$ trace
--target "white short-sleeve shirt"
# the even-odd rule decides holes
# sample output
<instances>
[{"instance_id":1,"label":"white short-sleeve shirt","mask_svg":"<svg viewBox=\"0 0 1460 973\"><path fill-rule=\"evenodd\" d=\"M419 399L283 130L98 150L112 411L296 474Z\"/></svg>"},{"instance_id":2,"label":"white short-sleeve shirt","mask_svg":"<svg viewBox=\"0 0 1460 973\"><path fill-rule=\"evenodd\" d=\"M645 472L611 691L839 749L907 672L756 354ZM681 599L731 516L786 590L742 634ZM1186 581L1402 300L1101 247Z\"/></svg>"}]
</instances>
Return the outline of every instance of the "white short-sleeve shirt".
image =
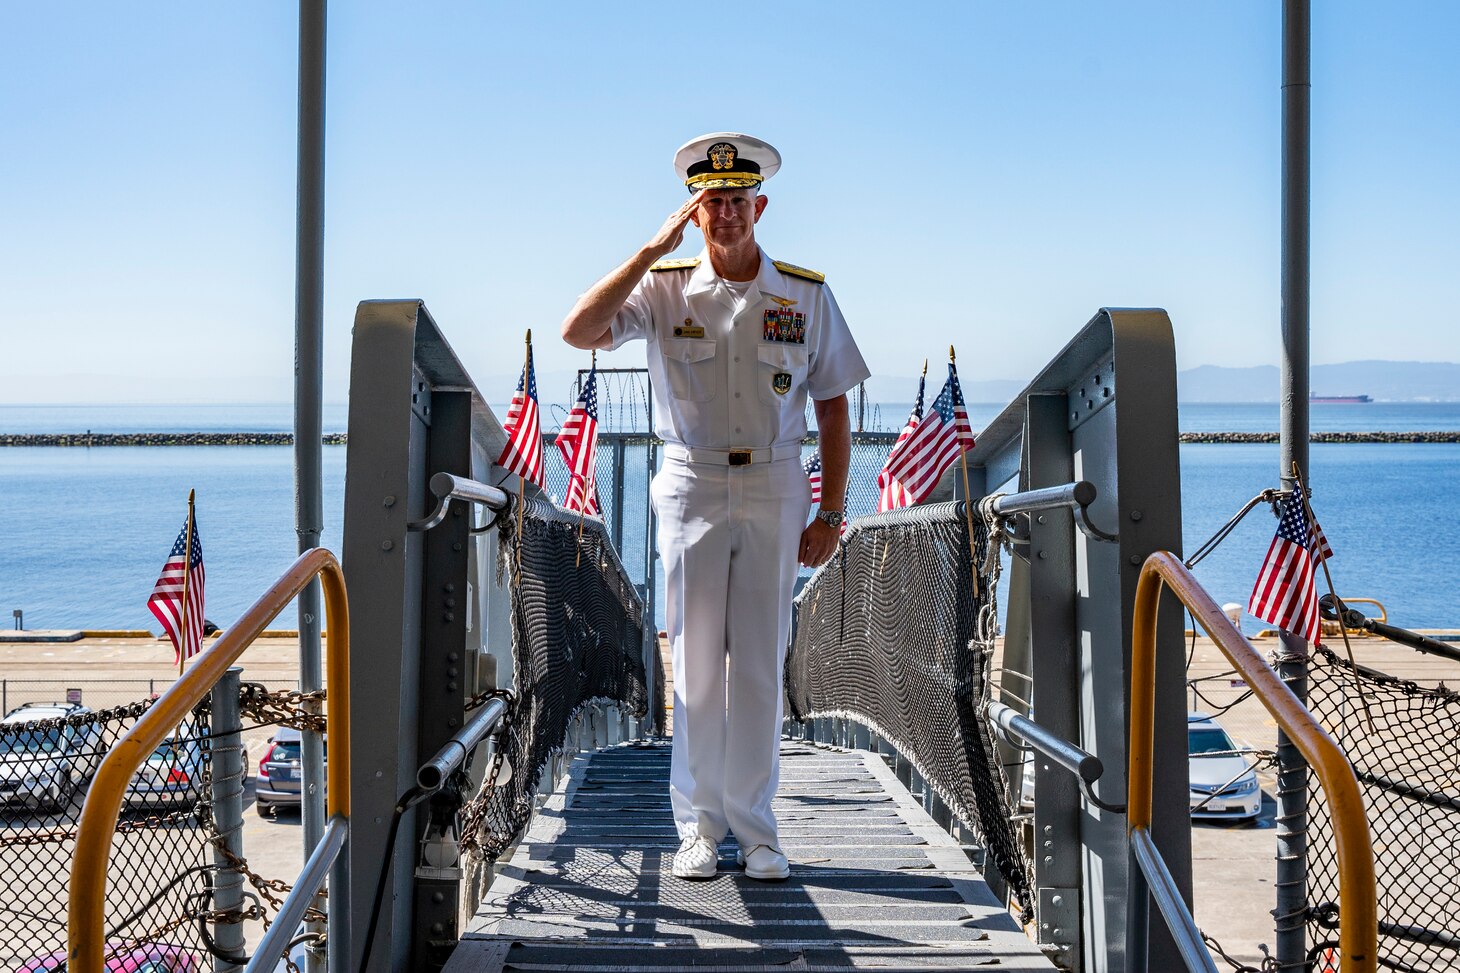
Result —
<instances>
[{"instance_id":1,"label":"white short-sleeve shirt","mask_svg":"<svg viewBox=\"0 0 1460 973\"><path fill-rule=\"evenodd\" d=\"M706 448L758 448L800 441L806 435L805 399L828 400L852 390L870 374L827 284L780 271L762 249L759 273L741 298L715 274L707 253L701 252L697 266L648 272L612 322L612 348L643 337L656 400L656 433L666 442Z\"/></svg>"}]
</instances>

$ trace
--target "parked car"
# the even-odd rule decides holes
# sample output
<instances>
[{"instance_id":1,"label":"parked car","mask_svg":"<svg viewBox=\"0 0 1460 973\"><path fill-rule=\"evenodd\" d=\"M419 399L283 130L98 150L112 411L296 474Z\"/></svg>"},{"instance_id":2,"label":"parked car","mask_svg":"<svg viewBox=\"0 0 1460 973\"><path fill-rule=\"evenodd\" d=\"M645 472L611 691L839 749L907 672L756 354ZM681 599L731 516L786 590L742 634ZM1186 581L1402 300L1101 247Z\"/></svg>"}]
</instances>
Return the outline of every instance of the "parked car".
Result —
<instances>
[{"instance_id":1,"label":"parked car","mask_svg":"<svg viewBox=\"0 0 1460 973\"><path fill-rule=\"evenodd\" d=\"M185 722L179 726L169 738L163 741L134 773L124 797L125 807L145 809L171 809L196 802L206 796L202 792L205 757L199 737L201 733L193 723Z\"/></svg>"},{"instance_id":2,"label":"parked car","mask_svg":"<svg viewBox=\"0 0 1460 973\"><path fill-rule=\"evenodd\" d=\"M109 955L104 964L105 973L203 973L203 964L198 956L177 946L164 944L147 944L129 945L124 942L108 942ZM68 953L63 949L44 955L31 958L15 969L17 973L47 973L64 968Z\"/></svg>"},{"instance_id":3,"label":"parked car","mask_svg":"<svg viewBox=\"0 0 1460 973\"><path fill-rule=\"evenodd\" d=\"M1194 818L1244 820L1256 817L1261 811L1262 795L1255 771L1251 769L1252 759L1245 751L1251 748L1238 745L1207 713L1188 713L1189 786L1191 813Z\"/></svg>"},{"instance_id":4,"label":"parked car","mask_svg":"<svg viewBox=\"0 0 1460 973\"><path fill-rule=\"evenodd\" d=\"M1247 820L1256 816L1261 812L1262 794L1250 757L1242 752L1251 748L1238 745L1207 713L1188 713L1188 749L1189 805L1193 819ZM1026 811L1033 807L1036 752L1026 751L1021 774L1020 805Z\"/></svg>"},{"instance_id":5,"label":"parked car","mask_svg":"<svg viewBox=\"0 0 1460 973\"><path fill-rule=\"evenodd\" d=\"M260 816L271 816L280 806L299 807L302 800L301 731L290 727L279 727L269 739L269 746L260 760L255 779L255 807Z\"/></svg>"},{"instance_id":6,"label":"parked car","mask_svg":"<svg viewBox=\"0 0 1460 973\"><path fill-rule=\"evenodd\" d=\"M52 809L58 811L67 807L100 765L105 750L99 728L92 724L35 726L30 724L67 717L88 715L93 711L79 704L59 703L30 703L13 710L0 720L0 804L19 805L39 810Z\"/></svg>"}]
</instances>

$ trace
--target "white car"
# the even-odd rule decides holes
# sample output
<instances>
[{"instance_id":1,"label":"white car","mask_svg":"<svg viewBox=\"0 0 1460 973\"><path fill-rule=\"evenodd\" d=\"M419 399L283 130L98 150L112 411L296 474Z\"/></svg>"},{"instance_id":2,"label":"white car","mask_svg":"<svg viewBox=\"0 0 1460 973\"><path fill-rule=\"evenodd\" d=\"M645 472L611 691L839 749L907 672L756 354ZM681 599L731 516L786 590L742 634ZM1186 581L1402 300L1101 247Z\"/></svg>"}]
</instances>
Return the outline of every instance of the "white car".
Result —
<instances>
[{"instance_id":1,"label":"white car","mask_svg":"<svg viewBox=\"0 0 1460 973\"><path fill-rule=\"evenodd\" d=\"M1189 802L1192 818L1218 820L1246 820L1256 817L1261 811L1262 795L1248 747L1236 745L1225 731L1206 713L1188 713ZM1033 807L1036 752L1026 752L1021 775L1020 806L1025 811Z\"/></svg>"},{"instance_id":2,"label":"white car","mask_svg":"<svg viewBox=\"0 0 1460 973\"><path fill-rule=\"evenodd\" d=\"M1262 796L1249 747L1236 745L1229 735L1207 713L1188 713L1189 789L1192 818L1244 820L1256 817L1261 812Z\"/></svg>"},{"instance_id":3,"label":"white car","mask_svg":"<svg viewBox=\"0 0 1460 973\"><path fill-rule=\"evenodd\" d=\"M70 725L53 722L65 717L88 715L92 711L78 704L57 703L53 704L30 703L17 708L0 720L0 804L20 805L37 810L61 811L69 806L97 769L104 754L99 731L94 724Z\"/></svg>"}]
</instances>

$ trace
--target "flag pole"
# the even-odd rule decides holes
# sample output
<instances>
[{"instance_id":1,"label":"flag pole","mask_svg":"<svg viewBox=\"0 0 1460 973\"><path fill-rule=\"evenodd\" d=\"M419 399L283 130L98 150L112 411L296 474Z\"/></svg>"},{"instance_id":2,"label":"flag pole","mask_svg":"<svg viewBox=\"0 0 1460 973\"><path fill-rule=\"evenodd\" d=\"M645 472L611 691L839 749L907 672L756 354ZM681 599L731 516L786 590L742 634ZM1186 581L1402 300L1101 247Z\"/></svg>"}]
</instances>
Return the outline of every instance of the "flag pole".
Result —
<instances>
[{"instance_id":1,"label":"flag pole","mask_svg":"<svg viewBox=\"0 0 1460 973\"><path fill-rule=\"evenodd\" d=\"M1325 558L1317 558L1319 565L1322 569L1329 592L1332 596L1339 612L1339 631L1343 640L1352 672L1357 673L1357 666L1343 617L1345 606L1342 600L1337 594ZM1295 492L1300 499L1311 531L1317 533L1318 523L1307 496L1307 489L1300 472L1298 464L1295 460L1291 465L1295 488ZM1365 711L1366 721L1371 732L1375 730L1371 710L1361 682L1356 677L1355 682L1357 693Z\"/></svg>"},{"instance_id":2,"label":"flag pole","mask_svg":"<svg viewBox=\"0 0 1460 973\"><path fill-rule=\"evenodd\" d=\"M966 453L960 439L959 444L963 487L965 498L965 514L967 522L972 569L973 591L976 600L980 594L980 587L978 577L979 568L977 558L972 513L972 499L969 485L968 468ZM949 359L950 365L955 364L956 358L954 347L950 344ZM957 434L955 417L955 439Z\"/></svg>"},{"instance_id":3,"label":"flag pole","mask_svg":"<svg viewBox=\"0 0 1460 973\"><path fill-rule=\"evenodd\" d=\"M590 481L586 475L583 478L583 488L582 501L580 505L580 521L578 527L575 557L575 569L579 566L581 559L581 542L589 493L589 485ZM591 371L596 368L596 348L591 352ZM570 470L569 492L571 492L573 474Z\"/></svg>"},{"instance_id":4,"label":"flag pole","mask_svg":"<svg viewBox=\"0 0 1460 973\"><path fill-rule=\"evenodd\" d=\"M516 541L516 565L520 583L522 533L524 514L523 507L525 491L525 476L519 476ZM531 361L531 328L526 330L526 356L523 375L523 386L524 394L528 394L529 388ZM537 448L542 448L539 441Z\"/></svg>"},{"instance_id":5,"label":"flag pole","mask_svg":"<svg viewBox=\"0 0 1460 973\"><path fill-rule=\"evenodd\" d=\"M191 569L191 550L194 528L195 490L190 489L188 500L188 511L185 529L185 543L183 551L184 582L181 609L178 650L178 662L179 678L183 675L189 639L188 612Z\"/></svg>"},{"instance_id":6,"label":"flag pole","mask_svg":"<svg viewBox=\"0 0 1460 973\"><path fill-rule=\"evenodd\" d=\"M928 359L925 357L922 369L920 387L919 400L915 405L915 409L922 409L922 391L925 385L926 375L928 367ZM890 544L883 547L881 559L879 563L879 574L884 567L887 556L890 551ZM900 490L904 490L899 481L898 486Z\"/></svg>"}]
</instances>

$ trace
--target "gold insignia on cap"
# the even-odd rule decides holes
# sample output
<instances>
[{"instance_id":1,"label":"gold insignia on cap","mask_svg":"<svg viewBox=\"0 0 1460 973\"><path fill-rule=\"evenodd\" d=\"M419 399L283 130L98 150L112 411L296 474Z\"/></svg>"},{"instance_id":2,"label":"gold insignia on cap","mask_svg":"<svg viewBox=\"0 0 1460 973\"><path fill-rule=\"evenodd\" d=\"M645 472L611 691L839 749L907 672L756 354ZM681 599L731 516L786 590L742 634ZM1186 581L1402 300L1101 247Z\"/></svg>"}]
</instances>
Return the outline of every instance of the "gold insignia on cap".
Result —
<instances>
[{"instance_id":1,"label":"gold insignia on cap","mask_svg":"<svg viewBox=\"0 0 1460 973\"><path fill-rule=\"evenodd\" d=\"M708 148L707 157L710 161L714 170L728 170L734 167L737 153L734 145L728 142L718 142Z\"/></svg>"}]
</instances>

